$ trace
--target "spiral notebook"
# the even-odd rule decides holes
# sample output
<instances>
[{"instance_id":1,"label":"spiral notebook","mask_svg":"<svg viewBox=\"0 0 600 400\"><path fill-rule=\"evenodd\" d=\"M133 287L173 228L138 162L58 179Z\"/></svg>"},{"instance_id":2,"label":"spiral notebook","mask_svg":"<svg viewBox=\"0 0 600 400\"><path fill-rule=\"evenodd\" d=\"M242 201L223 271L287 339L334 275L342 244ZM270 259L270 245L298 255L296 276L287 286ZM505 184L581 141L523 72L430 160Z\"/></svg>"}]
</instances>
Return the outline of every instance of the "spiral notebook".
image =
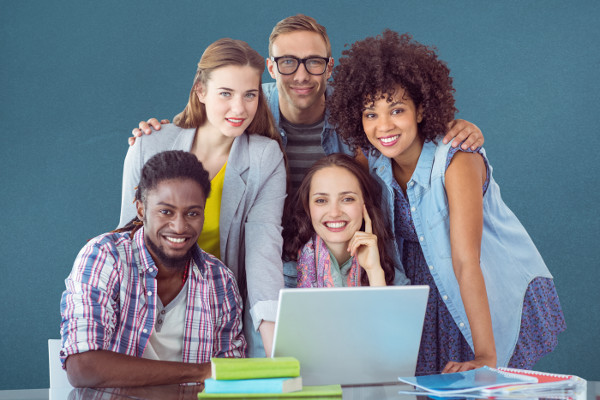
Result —
<instances>
[{"instance_id":1,"label":"spiral notebook","mask_svg":"<svg viewBox=\"0 0 600 400\"><path fill-rule=\"evenodd\" d=\"M525 370L506 368L497 368L484 367L463 372L412 377L398 377L399 381L415 386L417 390L410 393L432 394L439 396L474 394L489 396L526 393L541 393L559 390L576 390L585 386L586 381L574 375L564 375Z\"/></svg>"},{"instance_id":2,"label":"spiral notebook","mask_svg":"<svg viewBox=\"0 0 600 400\"><path fill-rule=\"evenodd\" d=\"M586 381L578 376L543 372L510 368L502 367L497 369L503 373L533 377L537 379L537 383L531 384L502 386L484 389L481 392L487 395L507 394L528 392L544 392L556 390L560 390L564 391L575 390L586 385Z\"/></svg>"},{"instance_id":3,"label":"spiral notebook","mask_svg":"<svg viewBox=\"0 0 600 400\"><path fill-rule=\"evenodd\" d=\"M461 372L410 377L398 377L399 381L412 385L424 392L439 395L453 395L479 391L490 388L511 385L519 385L537 383L537 379L533 377L522 375L504 373L490 367L484 366L484 367L472 370Z\"/></svg>"}]
</instances>

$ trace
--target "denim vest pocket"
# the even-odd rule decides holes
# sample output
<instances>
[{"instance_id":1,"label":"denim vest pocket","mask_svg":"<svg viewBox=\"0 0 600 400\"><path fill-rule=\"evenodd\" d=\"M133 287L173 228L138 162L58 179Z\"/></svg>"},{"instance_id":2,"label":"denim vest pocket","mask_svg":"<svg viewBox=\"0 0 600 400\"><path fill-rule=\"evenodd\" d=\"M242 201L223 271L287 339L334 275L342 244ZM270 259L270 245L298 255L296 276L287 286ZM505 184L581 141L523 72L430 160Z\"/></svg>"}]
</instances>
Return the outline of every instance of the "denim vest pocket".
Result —
<instances>
[{"instance_id":1,"label":"denim vest pocket","mask_svg":"<svg viewBox=\"0 0 600 400\"><path fill-rule=\"evenodd\" d=\"M448 209L443 209L436 212L426 218L426 227L429 238L433 238L435 241L436 256L444 259L451 258L451 250L450 241L444 238L449 238L450 233L449 226L449 218ZM441 236L439 232L443 232L446 234Z\"/></svg>"}]
</instances>

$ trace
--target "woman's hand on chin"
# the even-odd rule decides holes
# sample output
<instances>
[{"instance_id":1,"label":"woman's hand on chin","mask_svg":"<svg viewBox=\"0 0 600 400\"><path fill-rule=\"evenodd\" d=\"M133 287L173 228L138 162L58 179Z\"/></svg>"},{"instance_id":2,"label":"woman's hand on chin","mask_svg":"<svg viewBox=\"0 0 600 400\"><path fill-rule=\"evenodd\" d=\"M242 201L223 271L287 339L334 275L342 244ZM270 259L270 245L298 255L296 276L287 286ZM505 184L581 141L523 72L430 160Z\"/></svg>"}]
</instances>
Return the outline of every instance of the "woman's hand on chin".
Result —
<instances>
[{"instance_id":1,"label":"woman's hand on chin","mask_svg":"<svg viewBox=\"0 0 600 400\"><path fill-rule=\"evenodd\" d=\"M363 214L365 231L359 231L355 232L348 246L348 250L352 256L356 257L359 264L367 273L369 280L370 286L386 286L384 273L381 264L379 254L378 244L376 235L372 233L372 222L364 204L363 206Z\"/></svg>"}]
</instances>

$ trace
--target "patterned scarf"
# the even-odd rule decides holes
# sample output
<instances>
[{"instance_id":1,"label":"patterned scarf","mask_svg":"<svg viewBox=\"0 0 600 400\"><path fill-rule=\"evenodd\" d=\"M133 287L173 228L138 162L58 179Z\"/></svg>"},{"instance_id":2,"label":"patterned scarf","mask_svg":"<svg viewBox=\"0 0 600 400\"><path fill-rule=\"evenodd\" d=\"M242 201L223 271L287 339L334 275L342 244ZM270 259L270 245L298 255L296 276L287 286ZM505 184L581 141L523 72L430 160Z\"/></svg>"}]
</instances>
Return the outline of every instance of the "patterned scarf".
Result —
<instances>
[{"instance_id":1,"label":"patterned scarf","mask_svg":"<svg viewBox=\"0 0 600 400\"><path fill-rule=\"evenodd\" d=\"M325 243L320 236L316 234L301 248L297 266L297 287L301 288L318 287L335 287L331 271L331 255ZM347 286L360 286L360 279L361 269L355 257L352 257L352 264L347 279Z\"/></svg>"}]
</instances>

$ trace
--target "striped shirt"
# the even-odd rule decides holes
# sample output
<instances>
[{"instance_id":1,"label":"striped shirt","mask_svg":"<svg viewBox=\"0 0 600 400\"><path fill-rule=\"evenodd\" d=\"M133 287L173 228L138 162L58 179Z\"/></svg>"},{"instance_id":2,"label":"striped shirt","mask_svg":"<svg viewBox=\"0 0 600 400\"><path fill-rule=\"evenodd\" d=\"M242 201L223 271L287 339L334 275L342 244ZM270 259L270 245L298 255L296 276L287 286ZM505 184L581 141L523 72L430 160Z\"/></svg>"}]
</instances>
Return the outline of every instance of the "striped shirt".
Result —
<instances>
[{"instance_id":1,"label":"striped shirt","mask_svg":"<svg viewBox=\"0 0 600 400\"><path fill-rule=\"evenodd\" d=\"M325 123L324 119L312 125L299 125L291 123L281 116L281 126L287 134L287 139L286 152L288 159L289 172L290 172L291 194L296 192L308 170L315 162L326 155L321 142L322 140L321 135Z\"/></svg>"},{"instance_id":2,"label":"striped shirt","mask_svg":"<svg viewBox=\"0 0 600 400\"><path fill-rule=\"evenodd\" d=\"M63 363L69 355L92 350L107 350L138 357L142 356L155 325L157 305L157 268L145 245L143 228L135 233L132 240L129 232L104 234L89 241L77 256L72 271L65 281L66 287L61 300L61 324L62 346L60 356ZM195 246L188 281L188 296L182 348L182 361L192 363L210 362L210 357L244 357L246 344L242 331L242 301L233 275L222 262Z\"/></svg>"}]
</instances>

